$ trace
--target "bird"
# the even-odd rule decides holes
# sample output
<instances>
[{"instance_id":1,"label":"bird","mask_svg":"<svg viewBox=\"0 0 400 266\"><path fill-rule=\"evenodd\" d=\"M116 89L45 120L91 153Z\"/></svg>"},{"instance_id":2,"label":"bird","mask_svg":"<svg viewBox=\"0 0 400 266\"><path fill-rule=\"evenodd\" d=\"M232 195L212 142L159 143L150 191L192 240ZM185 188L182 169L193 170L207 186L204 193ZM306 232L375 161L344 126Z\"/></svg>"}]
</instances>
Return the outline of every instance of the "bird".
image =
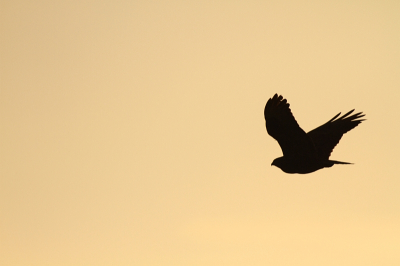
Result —
<instances>
[{"instance_id":1,"label":"bird","mask_svg":"<svg viewBox=\"0 0 400 266\"><path fill-rule=\"evenodd\" d=\"M366 115L361 112L353 114L354 109L339 117L341 113L336 115L326 123L306 133L299 125L295 119L289 107L291 105L280 95L276 94L266 102L264 111L267 133L278 142L282 150L283 156L274 159L271 165L280 168L283 172L291 174L308 174L324 168L329 168L336 164L352 164L352 163L333 160L328 159L336 145L337 145L344 134L359 125L365 119L361 119Z\"/></svg>"}]
</instances>

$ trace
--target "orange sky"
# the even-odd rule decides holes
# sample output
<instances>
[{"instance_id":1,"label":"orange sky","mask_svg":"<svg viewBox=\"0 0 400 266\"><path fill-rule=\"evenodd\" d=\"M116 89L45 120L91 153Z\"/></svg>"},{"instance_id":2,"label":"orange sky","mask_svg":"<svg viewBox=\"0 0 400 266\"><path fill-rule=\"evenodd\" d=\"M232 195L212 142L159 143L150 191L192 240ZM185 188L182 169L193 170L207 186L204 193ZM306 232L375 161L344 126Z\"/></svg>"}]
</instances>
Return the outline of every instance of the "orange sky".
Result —
<instances>
[{"instance_id":1,"label":"orange sky","mask_svg":"<svg viewBox=\"0 0 400 266\"><path fill-rule=\"evenodd\" d=\"M0 174L0 265L153 265L157 266L196 265L400 265L400 181L398 171L400 152L400 127L397 119L400 96L400 2L396 1L5 1L1 2L0 119L1 163ZM286 97L300 126L308 131L326 122L339 112L365 111L367 120L343 137L331 156L335 160L353 162L355 165L339 165L307 175L289 175L270 165L273 159L282 155L278 143L267 134L263 115L264 105L276 92Z\"/></svg>"}]
</instances>

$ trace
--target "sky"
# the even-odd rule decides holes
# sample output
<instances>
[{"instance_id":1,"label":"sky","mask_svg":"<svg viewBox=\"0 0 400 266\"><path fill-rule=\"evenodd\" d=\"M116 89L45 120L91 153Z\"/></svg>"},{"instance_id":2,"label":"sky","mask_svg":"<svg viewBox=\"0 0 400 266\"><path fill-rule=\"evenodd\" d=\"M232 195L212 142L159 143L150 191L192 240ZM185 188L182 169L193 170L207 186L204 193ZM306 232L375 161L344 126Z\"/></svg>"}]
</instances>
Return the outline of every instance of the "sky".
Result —
<instances>
[{"instance_id":1,"label":"sky","mask_svg":"<svg viewBox=\"0 0 400 266\"><path fill-rule=\"evenodd\" d=\"M24 266L149 265L159 266L248 265L400 265L400 184L398 160L400 156L400 126L397 118L400 95L400 1L367 1L156 1L15 1L0 2L0 57L0 264ZM351 165L338 165L306 175L286 174L270 163L282 154L278 143L266 133L263 112L265 102L276 93L284 95L298 123L306 132L326 122L338 113L353 110L365 112L367 120L345 135L332 153L331 159L355 163Z\"/></svg>"}]
</instances>

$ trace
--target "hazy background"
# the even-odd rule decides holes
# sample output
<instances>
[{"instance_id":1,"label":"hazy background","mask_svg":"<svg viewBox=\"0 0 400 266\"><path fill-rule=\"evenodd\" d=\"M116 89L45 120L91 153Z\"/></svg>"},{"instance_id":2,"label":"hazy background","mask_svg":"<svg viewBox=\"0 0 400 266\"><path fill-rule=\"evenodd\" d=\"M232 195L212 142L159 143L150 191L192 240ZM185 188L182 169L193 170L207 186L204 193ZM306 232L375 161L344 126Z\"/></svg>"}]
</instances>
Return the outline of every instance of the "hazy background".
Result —
<instances>
[{"instance_id":1,"label":"hazy background","mask_svg":"<svg viewBox=\"0 0 400 266\"><path fill-rule=\"evenodd\" d=\"M399 104L400 94L400 1L325 1L1 1L1 102L0 265L11 265L276 265L400 265L400 185L399 170L400 148ZM278 143L267 134L263 115L264 105L276 92L286 97L297 120L304 130L308 131L324 123L338 113L354 109L365 112L368 120L344 136L330 158L356 163L349 166L337 166L307 175L289 175L270 165L273 159L282 155Z\"/></svg>"}]
</instances>

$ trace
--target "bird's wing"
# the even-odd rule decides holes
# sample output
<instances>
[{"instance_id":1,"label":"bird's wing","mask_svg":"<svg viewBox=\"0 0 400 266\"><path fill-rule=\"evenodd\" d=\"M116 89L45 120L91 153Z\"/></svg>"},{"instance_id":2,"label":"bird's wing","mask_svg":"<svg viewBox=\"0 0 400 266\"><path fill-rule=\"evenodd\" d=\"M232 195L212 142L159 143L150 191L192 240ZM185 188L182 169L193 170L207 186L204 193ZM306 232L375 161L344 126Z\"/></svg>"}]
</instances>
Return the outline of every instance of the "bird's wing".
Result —
<instances>
[{"instance_id":1,"label":"bird's wing","mask_svg":"<svg viewBox=\"0 0 400 266\"><path fill-rule=\"evenodd\" d=\"M310 157L315 151L312 142L305 132L300 127L292 114L286 99L276 94L267 101L264 112L266 123L267 132L275 139L277 140L282 150L284 156L291 157Z\"/></svg>"},{"instance_id":2,"label":"bird's wing","mask_svg":"<svg viewBox=\"0 0 400 266\"><path fill-rule=\"evenodd\" d=\"M352 129L366 119L359 119L365 116L362 112L357 113L349 116L355 110L353 109L341 117L339 117L340 113L335 116L330 120L326 123L322 125L307 133L307 134L312 140L317 150L319 157L323 159L328 159L331 153L334 148L339 142L341 138L344 134Z\"/></svg>"}]
</instances>

